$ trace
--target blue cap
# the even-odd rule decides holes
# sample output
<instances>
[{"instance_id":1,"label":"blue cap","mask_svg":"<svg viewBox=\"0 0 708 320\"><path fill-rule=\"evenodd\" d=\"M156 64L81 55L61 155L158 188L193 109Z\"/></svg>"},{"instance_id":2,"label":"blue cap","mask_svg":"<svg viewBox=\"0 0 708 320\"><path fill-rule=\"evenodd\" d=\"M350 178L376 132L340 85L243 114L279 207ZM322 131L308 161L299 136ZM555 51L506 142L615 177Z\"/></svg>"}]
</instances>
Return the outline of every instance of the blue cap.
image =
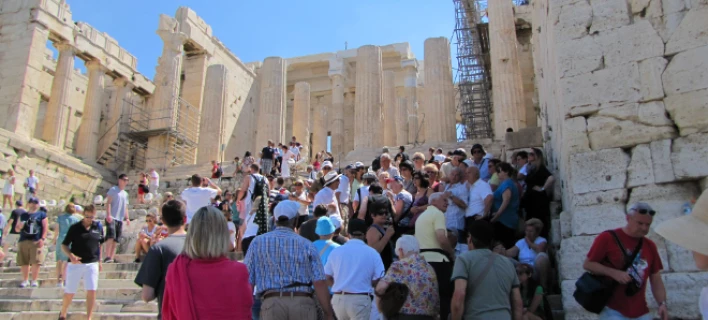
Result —
<instances>
[{"instance_id":1,"label":"blue cap","mask_svg":"<svg viewBox=\"0 0 708 320\"><path fill-rule=\"evenodd\" d=\"M39 202L38 198L34 197L32 197L26 202L30 203L39 204Z\"/></svg>"},{"instance_id":2,"label":"blue cap","mask_svg":"<svg viewBox=\"0 0 708 320\"><path fill-rule=\"evenodd\" d=\"M324 236L329 235L335 232L335 227L330 218L326 217L320 217L317 221L315 232L317 235Z\"/></svg>"}]
</instances>

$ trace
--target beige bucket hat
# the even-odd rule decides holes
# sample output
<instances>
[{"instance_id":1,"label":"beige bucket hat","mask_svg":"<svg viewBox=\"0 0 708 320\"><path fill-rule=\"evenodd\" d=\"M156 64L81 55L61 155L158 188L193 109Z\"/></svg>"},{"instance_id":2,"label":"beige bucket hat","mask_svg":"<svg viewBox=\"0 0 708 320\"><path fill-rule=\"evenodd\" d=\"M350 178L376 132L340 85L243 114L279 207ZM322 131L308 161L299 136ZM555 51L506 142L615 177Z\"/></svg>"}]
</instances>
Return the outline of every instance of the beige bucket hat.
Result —
<instances>
[{"instance_id":1,"label":"beige bucket hat","mask_svg":"<svg viewBox=\"0 0 708 320\"><path fill-rule=\"evenodd\" d=\"M708 190L705 190L700 196L694 206L691 214L665 221L657 226L654 231L666 239L692 251L698 252L708 256Z\"/></svg>"}]
</instances>

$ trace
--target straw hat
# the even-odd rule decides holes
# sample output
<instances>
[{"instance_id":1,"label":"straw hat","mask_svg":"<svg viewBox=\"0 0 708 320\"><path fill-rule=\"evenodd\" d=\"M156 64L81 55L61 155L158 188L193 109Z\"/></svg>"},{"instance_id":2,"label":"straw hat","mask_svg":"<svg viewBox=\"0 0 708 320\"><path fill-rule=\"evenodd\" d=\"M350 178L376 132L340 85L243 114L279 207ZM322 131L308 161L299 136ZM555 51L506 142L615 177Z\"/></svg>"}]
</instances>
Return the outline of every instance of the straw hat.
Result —
<instances>
[{"instance_id":1,"label":"straw hat","mask_svg":"<svg viewBox=\"0 0 708 320\"><path fill-rule=\"evenodd\" d=\"M708 256L708 237L705 236L708 234L708 190L705 190L700 196L694 206L691 214L663 222L656 227L654 231L666 239L692 251L695 251Z\"/></svg>"}]
</instances>

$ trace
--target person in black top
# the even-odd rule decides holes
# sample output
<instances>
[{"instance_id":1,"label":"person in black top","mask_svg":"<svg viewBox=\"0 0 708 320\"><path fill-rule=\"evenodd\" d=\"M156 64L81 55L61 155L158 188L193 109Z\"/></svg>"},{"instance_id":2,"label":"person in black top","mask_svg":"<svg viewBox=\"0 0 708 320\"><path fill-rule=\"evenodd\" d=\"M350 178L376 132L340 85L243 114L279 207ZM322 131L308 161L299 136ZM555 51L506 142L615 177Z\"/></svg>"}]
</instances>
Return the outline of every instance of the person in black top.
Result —
<instances>
[{"instance_id":1,"label":"person in black top","mask_svg":"<svg viewBox=\"0 0 708 320\"><path fill-rule=\"evenodd\" d=\"M275 151L273 147L274 145L272 141L273 140L269 140L267 146L262 149L261 162L262 174L265 175L271 174L273 168L275 156Z\"/></svg>"},{"instance_id":2,"label":"person in black top","mask_svg":"<svg viewBox=\"0 0 708 320\"><path fill-rule=\"evenodd\" d=\"M98 277L99 273L102 269L101 256L101 245L104 241L104 235L103 228L99 222L94 220L96 212L94 205L87 205L84 209L84 217L80 222L75 224L70 227L64 240L61 247L62 251L69 257L70 262L67 267L65 291L59 319L66 319L67 310L73 299L74 295L78 289L79 282L83 279L86 296L87 319L91 319L93 312L96 299L96 292L98 285Z\"/></svg>"},{"instance_id":3,"label":"person in black top","mask_svg":"<svg viewBox=\"0 0 708 320\"><path fill-rule=\"evenodd\" d=\"M538 148L534 148L528 155L529 165L526 178L526 190L523 195L521 201L521 207L525 209L527 215L525 219L538 218L543 222L544 227L541 233L541 237L548 238L550 218L550 203L552 196L553 185L555 180L553 176L546 167L542 151Z\"/></svg>"},{"instance_id":4,"label":"person in black top","mask_svg":"<svg viewBox=\"0 0 708 320\"><path fill-rule=\"evenodd\" d=\"M313 211L314 218L307 221L303 223L300 227L298 231L299 235L313 242L319 239L319 236L315 232L317 222L319 218L327 215L327 205L321 204L314 208L314 213Z\"/></svg>"},{"instance_id":5,"label":"person in black top","mask_svg":"<svg viewBox=\"0 0 708 320\"><path fill-rule=\"evenodd\" d=\"M409 155L406 153L405 152L405 147L401 145L400 147L399 145L399 150L400 152L394 157L396 158L400 158L400 161L401 163L410 159Z\"/></svg>"}]
</instances>

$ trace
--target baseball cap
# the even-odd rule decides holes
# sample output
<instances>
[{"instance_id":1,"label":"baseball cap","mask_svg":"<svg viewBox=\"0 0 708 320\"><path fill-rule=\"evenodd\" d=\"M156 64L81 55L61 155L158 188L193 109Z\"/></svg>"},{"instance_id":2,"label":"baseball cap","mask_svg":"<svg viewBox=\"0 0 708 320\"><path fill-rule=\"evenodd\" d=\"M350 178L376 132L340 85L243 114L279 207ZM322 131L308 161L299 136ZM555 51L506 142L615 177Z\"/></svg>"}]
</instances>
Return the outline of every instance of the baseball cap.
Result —
<instances>
[{"instance_id":1,"label":"baseball cap","mask_svg":"<svg viewBox=\"0 0 708 320\"><path fill-rule=\"evenodd\" d=\"M362 168L366 167L365 166L362 162L357 162L354 164L357 169Z\"/></svg>"},{"instance_id":2,"label":"baseball cap","mask_svg":"<svg viewBox=\"0 0 708 320\"><path fill-rule=\"evenodd\" d=\"M403 182L404 180L404 178L400 176L395 176L392 178L387 179L387 182L391 182L395 180L395 181L399 182Z\"/></svg>"},{"instance_id":3,"label":"baseball cap","mask_svg":"<svg viewBox=\"0 0 708 320\"><path fill-rule=\"evenodd\" d=\"M284 200L277 204L274 210L274 215L277 220L282 220L281 217L284 217L288 220L293 219L298 216L298 212L300 205L299 203L294 201L288 200Z\"/></svg>"},{"instance_id":4,"label":"baseball cap","mask_svg":"<svg viewBox=\"0 0 708 320\"><path fill-rule=\"evenodd\" d=\"M22 206L23 204L22 200L18 200L15 202L16 206Z\"/></svg>"},{"instance_id":5,"label":"baseball cap","mask_svg":"<svg viewBox=\"0 0 708 320\"><path fill-rule=\"evenodd\" d=\"M36 198L36 197L33 197L29 198L27 202L30 203L39 204L39 199Z\"/></svg>"},{"instance_id":6,"label":"baseball cap","mask_svg":"<svg viewBox=\"0 0 708 320\"><path fill-rule=\"evenodd\" d=\"M349 233L353 235L357 233L361 235L366 234L366 233L368 229L365 221L361 219L351 219L349 222L348 229Z\"/></svg>"},{"instance_id":7,"label":"baseball cap","mask_svg":"<svg viewBox=\"0 0 708 320\"><path fill-rule=\"evenodd\" d=\"M346 170L352 170L356 168L354 164L350 164L346 166L345 169Z\"/></svg>"},{"instance_id":8,"label":"baseball cap","mask_svg":"<svg viewBox=\"0 0 708 320\"><path fill-rule=\"evenodd\" d=\"M322 236L329 235L335 232L336 229L333 223L330 219L329 217L320 217L317 221L315 232L315 234Z\"/></svg>"}]
</instances>

